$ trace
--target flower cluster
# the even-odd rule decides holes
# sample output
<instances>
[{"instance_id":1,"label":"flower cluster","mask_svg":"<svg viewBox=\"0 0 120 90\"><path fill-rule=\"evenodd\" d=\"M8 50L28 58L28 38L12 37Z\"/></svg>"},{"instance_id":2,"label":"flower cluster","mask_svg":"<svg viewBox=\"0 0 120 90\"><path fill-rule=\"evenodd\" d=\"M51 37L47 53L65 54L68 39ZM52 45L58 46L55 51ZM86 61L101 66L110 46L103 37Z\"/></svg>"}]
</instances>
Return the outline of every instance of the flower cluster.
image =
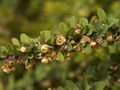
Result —
<instances>
[{"instance_id":1,"label":"flower cluster","mask_svg":"<svg viewBox=\"0 0 120 90\"><path fill-rule=\"evenodd\" d=\"M15 67L13 65L13 61L9 60L5 60L4 63L4 64L1 68L2 71L8 73L15 70Z\"/></svg>"}]
</instances>

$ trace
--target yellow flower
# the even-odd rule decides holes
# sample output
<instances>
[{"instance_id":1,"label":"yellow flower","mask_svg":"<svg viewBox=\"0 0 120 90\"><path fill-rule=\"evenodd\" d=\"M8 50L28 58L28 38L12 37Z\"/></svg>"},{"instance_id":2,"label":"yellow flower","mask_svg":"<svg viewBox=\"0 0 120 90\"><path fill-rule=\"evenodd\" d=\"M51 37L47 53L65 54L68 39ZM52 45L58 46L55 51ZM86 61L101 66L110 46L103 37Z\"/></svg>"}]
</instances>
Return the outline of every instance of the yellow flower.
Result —
<instances>
[{"instance_id":1,"label":"yellow flower","mask_svg":"<svg viewBox=\"0 0 120 90\"><path fill-rule=\"evenodd\" d=\"M64 44L66 41L65 37L61 35L57 35L59 36L56 36L56 44L60 46Z\"/></svg>"},{"instance_id":2,"label":"yellow flower","mask_svg":"<svg viewBox=\"0 0 120 90\"><path fill-rule=\"evenodd\" d=\"M47 53L50 47L49 45L45 44L43 44L40 49L41 49L42 53Z\"/></svg>"},{"instance_id":3,"label":"yellow flower","mask_svg":"<svg viewBox=\"0 0 120 90\"><path fill-rule=\"evenodd\" d=\"M21 47L20 51L22 52L26 52L27 48L26 50L26 47Z\"/></svg>"}]
</instances>

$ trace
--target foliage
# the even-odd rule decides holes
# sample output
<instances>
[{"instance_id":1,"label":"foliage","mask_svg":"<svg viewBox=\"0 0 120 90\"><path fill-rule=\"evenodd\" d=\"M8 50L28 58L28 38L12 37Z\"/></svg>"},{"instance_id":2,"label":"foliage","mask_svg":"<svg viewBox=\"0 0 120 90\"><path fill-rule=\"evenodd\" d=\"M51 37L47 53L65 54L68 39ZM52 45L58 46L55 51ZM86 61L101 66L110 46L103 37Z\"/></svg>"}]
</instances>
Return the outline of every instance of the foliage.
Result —
<instances>
[{"instance_id":1,"label":"foliage","mask_svg":"<svg viewBox=\"0 0 120 90\"><path fill-rule=\"evenodd\" d=\"M39 62L46 63L46 67L42 64L38 67L42 67L41 68L40 72L37 68L34 74L29 70L24 77L24 81L18 81L15 86L9 85L10 88L11 86L11 90L16 89L20 90L19 89L19 87L22 87L22 89L26 88L25 84L29 87L26 87L29 89L31 84L33 84L36 79L42 79L46 77L46 74L51 75L50 71L54 70L59 74L54 77L50 77L51 80L43 80L43 87L51 84L56 87L57 86L58 86L61 82L63 87L58 87L57 90L105 90L103 89L108 90L110 89L115 90L119 90L120 86L119 85L119 58L115 58L120 54L120 23L119 19L107 16L105 12L103 10L99 8L97 12L98 18L91 20L86 19L88 18L81 17L79 21L74 17L70 18L66 24L64 23L60 23L59 28L57 31L52 31L47 30L45 31L41 31L39 36L36 38L31 38L25 34L21 34L20 36L20 40L16 39L17 38L12 38L12 44L9 44L5 46L1 46L0 48L1 70L4 72L8 73L15 70L15 69L19 69L16 67L20 65L25 65L25 69L29 69ZM54 64L58 64L59 65L61 64L57 62L60 61L63 65L63 67L61 71L59 67L59 66L54 69ZM15 83L12 75L9 81L10 82ZM66 78L69 78L74 81L69 81L63 82L67 79ZM54 80L52 83L53 78L59 82L54 84ZM60 81L58 77L62 76L61 75L63 76L61 80ZM32 76L34 76L34 80L30 80ZM52 67L51 68L48 66L52 65ZM66 73L62 73L64 70ZM29 80L29 83L25 81ZM41 69L44 68L44 71ZM49 88L49 90L53 89ZM75 82L77 83L72 83Z\"/></svg>"},{"instance_id":2,"label":"foliage","mask_svg":"<svg viewBox=\"0 0 120 90\"><path fill-rule=\"evenodd\" d=\"M120 61L119 57L120 53L120 48L118 36L120 35L119 30L120 32L120 9L119 11L120 5L120 0L0 0L0 49L1 47L0 54L0 67L4 66L0 71L0 90L54 90L58 89L63 90L69 89L82 90L120 90L120 64L119 66ZM55 47L56 55L53 51L51 54L56 56L55 59L50 59L50 57L48 61L45 57L43 60L40 54L37 53L42 51L43 55L50 53L54 49L51 47ZM59 35L63 39L62 43L57 43L54 41L58 41L61 39L56 39ZM98 32L104 35L98 38ZM5 65L5 64L9 57L10 62ZM97 42L97 46L90 46L96 44L94 43ZM65 46L64 48L62 47L67 44L67 51ZM90 44L91 40L96 41ZM32 45L36 47L32 50ZM9 74L5 73L7 71L11 72ZM74 34L79 32L78 36ZM39 42L38 46L34 45ZM33 53L36 55L34 60L34 56ZM68 36L74 37L72 39ZM5 67L9 67L6 70ZM64 42L64 45L60 45L63 43ZM99 8L105 9L103 10ZM98 41L100 44L99 46ZM17 54L14 53L17 52Z\"/></svg>"}]
</instances>

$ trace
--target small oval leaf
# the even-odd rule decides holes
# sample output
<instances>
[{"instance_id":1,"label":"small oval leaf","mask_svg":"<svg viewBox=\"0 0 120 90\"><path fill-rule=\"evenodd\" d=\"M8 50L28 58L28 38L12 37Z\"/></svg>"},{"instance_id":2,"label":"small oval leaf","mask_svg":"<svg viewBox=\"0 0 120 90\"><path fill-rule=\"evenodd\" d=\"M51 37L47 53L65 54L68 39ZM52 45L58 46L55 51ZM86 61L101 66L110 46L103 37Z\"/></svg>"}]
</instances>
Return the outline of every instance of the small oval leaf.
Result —
<instances>
[{"instance_id":1,"label":"small oval leaf","mask_svg":"<svg viewBox=\"0 0 120 90\"><path fill-rule=\"evenodd\" d=\"M64 61L64 56L60 50L57 55L57 60L60 61Z\"/></svg>"},{"instance_id":2,"label":"small oval leaf","mask_svg":"<svg viewBox=\"0 0 120 90\"><path fill-rule=\"evenodd\" d=\"M99 19L99 21L104 22L106 22L106 14L104 10L100 8L98 8L97 12Z\"/></svg>"},{"instance_id":3,"label":"small oval leaf","mask_svg":"<svg viewBox=\"0 0 120 90\"><path fill-rule=\"evenodd\" d=\"M24 44L30 44L30 40L28 36L27 35L23 33L23 34L20 35L20 41Z\"/></svg>"},{"instance_id":4,"label":"small oval leaf","mask_svg":"<svg viewBox=\"0 0 120 90\"><path fill-rule=\"evenodd\" d=\"M19 43L18 39L14 38L11 39L13 40L11 40L14 45L19 47L20 45L20 41Z\"/></svg>"}]
</instances>

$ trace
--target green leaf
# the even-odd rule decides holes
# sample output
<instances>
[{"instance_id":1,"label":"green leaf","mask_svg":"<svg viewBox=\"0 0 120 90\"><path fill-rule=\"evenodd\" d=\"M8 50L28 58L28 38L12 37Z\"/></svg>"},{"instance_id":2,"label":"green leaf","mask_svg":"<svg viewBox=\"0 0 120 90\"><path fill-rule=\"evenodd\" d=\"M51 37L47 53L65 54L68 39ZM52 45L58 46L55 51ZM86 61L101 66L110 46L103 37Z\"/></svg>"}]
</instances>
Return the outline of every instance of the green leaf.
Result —
<instances>
[{"instance_id":1,"label":"green leaf","mask_svg":"<svg viewBox=\"0 0 120 90\"><path fill-rule=\"evenodd\" d=\"M106 14L103 9L99 8L98 8L97 12L99 19L99 21L104 22L106 22Z\"/></svg>"},{"instance_id":2,"label":"green leaf","mask_svg":"<svg viewBox=\"0 0 120 90\"><path fill-rule=\"evenodd\" d=\"M6 47L8 51L9 54L13 54L14 50L14 46L11 44L7 44Z\"/></svg>"},{"instance_id":3,"label":"green leaf","mask_svg":"<svg viewBox=\"0 0 120 90\"><path fill-rule=\"evenodd\" d=\"M85 53L89 54L90 52L91 54L92 50L90 46L88 46L90 45L86 46L85 51Z\"/></svg>"},{"instance_id":4,"label":"green leaf","mask_svg":"<svg viewBox=\"0 0 120 90\"><path fill-rule=\"evenodd\" d=\"M51 37L51 32L47 30L42 31L40 32L40 36L42 41L46 41L50 39Z\"/></svg>"},{"instance_id":5,"label":"green leaf","mask_svg":"<svg viewBox=\"0 0 120 90\"><path fill-rule=\"evenodd\" d=\"M67 33L67 28L66 24L62 23L61 24L60 22L59 27L61 34L66 35Z\"/></svg>"},{"instance_id":6,"label":"green leaf","mask_svg":"<svg viewBox=\"0 0 120 90\"><path fill-rule=\"evenodd\" d=\"M73 49L71 43L69 42L67 46L68 46L68 51L71 51Z\"/></svg>"},{"instance_id":7,"label":"green leaf","mask_svg":"<svg viewBox=\"0 0 120 90\"><path fill-rule=\"evenodd\" d=\"M79 90L79 89L76 84L75 84L71 81L67 80L65 83L65 90Z\"/></svg>"},{"instance_id":8,"label":"green leaf","mask_svg":"<svg viewBox=\"0 0 120 90\"><path fill-rule=\"evenodd\" d=\"M88 36L92 34L94 30L94 26L91 24L88 25L89 31L87 33Z\"/></svg>"},{"instance_id":9,"label":"green leaf","mask_svg":"<svg viewBox=\"0 0 120 90\"><path fill-rule=\"evenodd\" d=\"M1 58L5 58L8 51L6 47L4 46L0 46L0 56Z\"/></svg>"},{"instance_id":10,"label":"green leaf","mask_svg":"<svg viewBox=\"0 0 120 90\"><path fill-rule=\"evenodd\" d=\"M11 39L13 40L11 40L14 45L19 47L20 45L20 41L19 43L18 39L14 38Z\"/></svg>"},{"instance_id":11,"label":"green leaf","mask_svg":"<svg viewBox=\"0 0 120 90\"><path fill-rule=\"evenodd\" d=\"M114 43L113 45L109 45L108 48L110 53L116 53L116 45Z\"/></svg>"},{"instance_id":12,"label":"green leaf","mask_svg":"<svg viewBox=\"0 0 120 90\"><path fill-rule=\"evenodd\" d=\"M91 86L90 86L88 81L86 80L79 80L76 84L79 88L79 90L91 90Z\"/></svg>"},{"instance_id":13,"label":"green leaf","mask_svg":"<svg viewBox=\"0 0 120 90\"><path fill-rule=\"evenodd\" d=\"M88 32L87 27L85 27L81 29L80 35L83 35L87 33Z\"/></svg>"},{"instance_id":14,"label":"green leaf","mask_svg":"<svg viewBox=\"0 0 120 90\"><path fill-rule=\"evenodd\" d=\"M57 60L62 61L64 61L64 56L60 50L57 55Z\"/></svg>"},{"instance_id":15,"label":"green leaf","mask_svg":"<svg viewBox=\"0 0 120 90\"><path fill-rule=\"evenodd\" d=\"M84 18L80 18L79 23L80 25L84 26L88 25L88 20L87 19L83 17Z\"/></svg>"},{"instance_id":16,"label":"green leaf","mask_svg":"<svg viewBox=\"0 0 120 90\"><path fill-rule=\"evenodd\" d=\"M102 32L101 30L102 34L104 34L108 31L108 27L109 28L107 24L102 24L101 26Z\"/></svg>"},{"instance_id":17,"label":"green leaf","mask_svg":"<svg viewBox=\"0 0 120 90\"><path fill-rule=\"evenodd\" d=\"M67 33L67 37L73 37L74 33L73 35L74 31L74 28L70 28Z\"/></svg>"},{"instance_id":18,"label":"green leaf","mask_svg":"<svg viewBox=\"0 0 120 90\"><path fill-rule=\"evenodd\" d=\"M120 20L112 17L109 17L108 20L109 26L108 27L114 26L113 25L118 23L119 21Z\"/></svg>"},{"instance_id":19,"label":"green leaf","mask_svg":"<svg viewBox=\"0 0 120 90\"><path fill-rule=\"evenodd\" d=\"M108 46L107 45L107 40L103 40L102 45L104 47Z\"/></svg>"},{"instance_id":20,"label":"green leaf","mask_svg":"<svg viewBox=\"0 0 120 90\"><path fill-rule=\"evenodd\" d=\"M105 80L97 82L95 84L95 89L93 90L104 90L105 86L107 86L109 82L108 80Z\"/></svg>"},{"instance_id":21,"label":"green leaf","mask_svg":"<svg viewBox=\"0 0 120 90\"><path fill-rule=\"evenodd\" d=\"M24 44L30 44L30 40L28 36L27 35L23 33L23 34L20 35L20 41Z\"/></svg>"},{"instance_id":22,"label":"green leaf","mask_svg":"<svg viewBox=\"0 0 120 90\"><path fill-rule=\"evenodd\" d=\"M85 90L91 90L91 86L87 83L86 84Z\"/></svg>"},{"instance_id":23,"label":"green leaf","mask_svg":"<svg viewBox=\"0 0 120 90\"><path fill-rule=\"evenodd\" d=\"M7 50L5 46L0 46L0 52L3 52Z\"/></svg>"}]
</instances>

